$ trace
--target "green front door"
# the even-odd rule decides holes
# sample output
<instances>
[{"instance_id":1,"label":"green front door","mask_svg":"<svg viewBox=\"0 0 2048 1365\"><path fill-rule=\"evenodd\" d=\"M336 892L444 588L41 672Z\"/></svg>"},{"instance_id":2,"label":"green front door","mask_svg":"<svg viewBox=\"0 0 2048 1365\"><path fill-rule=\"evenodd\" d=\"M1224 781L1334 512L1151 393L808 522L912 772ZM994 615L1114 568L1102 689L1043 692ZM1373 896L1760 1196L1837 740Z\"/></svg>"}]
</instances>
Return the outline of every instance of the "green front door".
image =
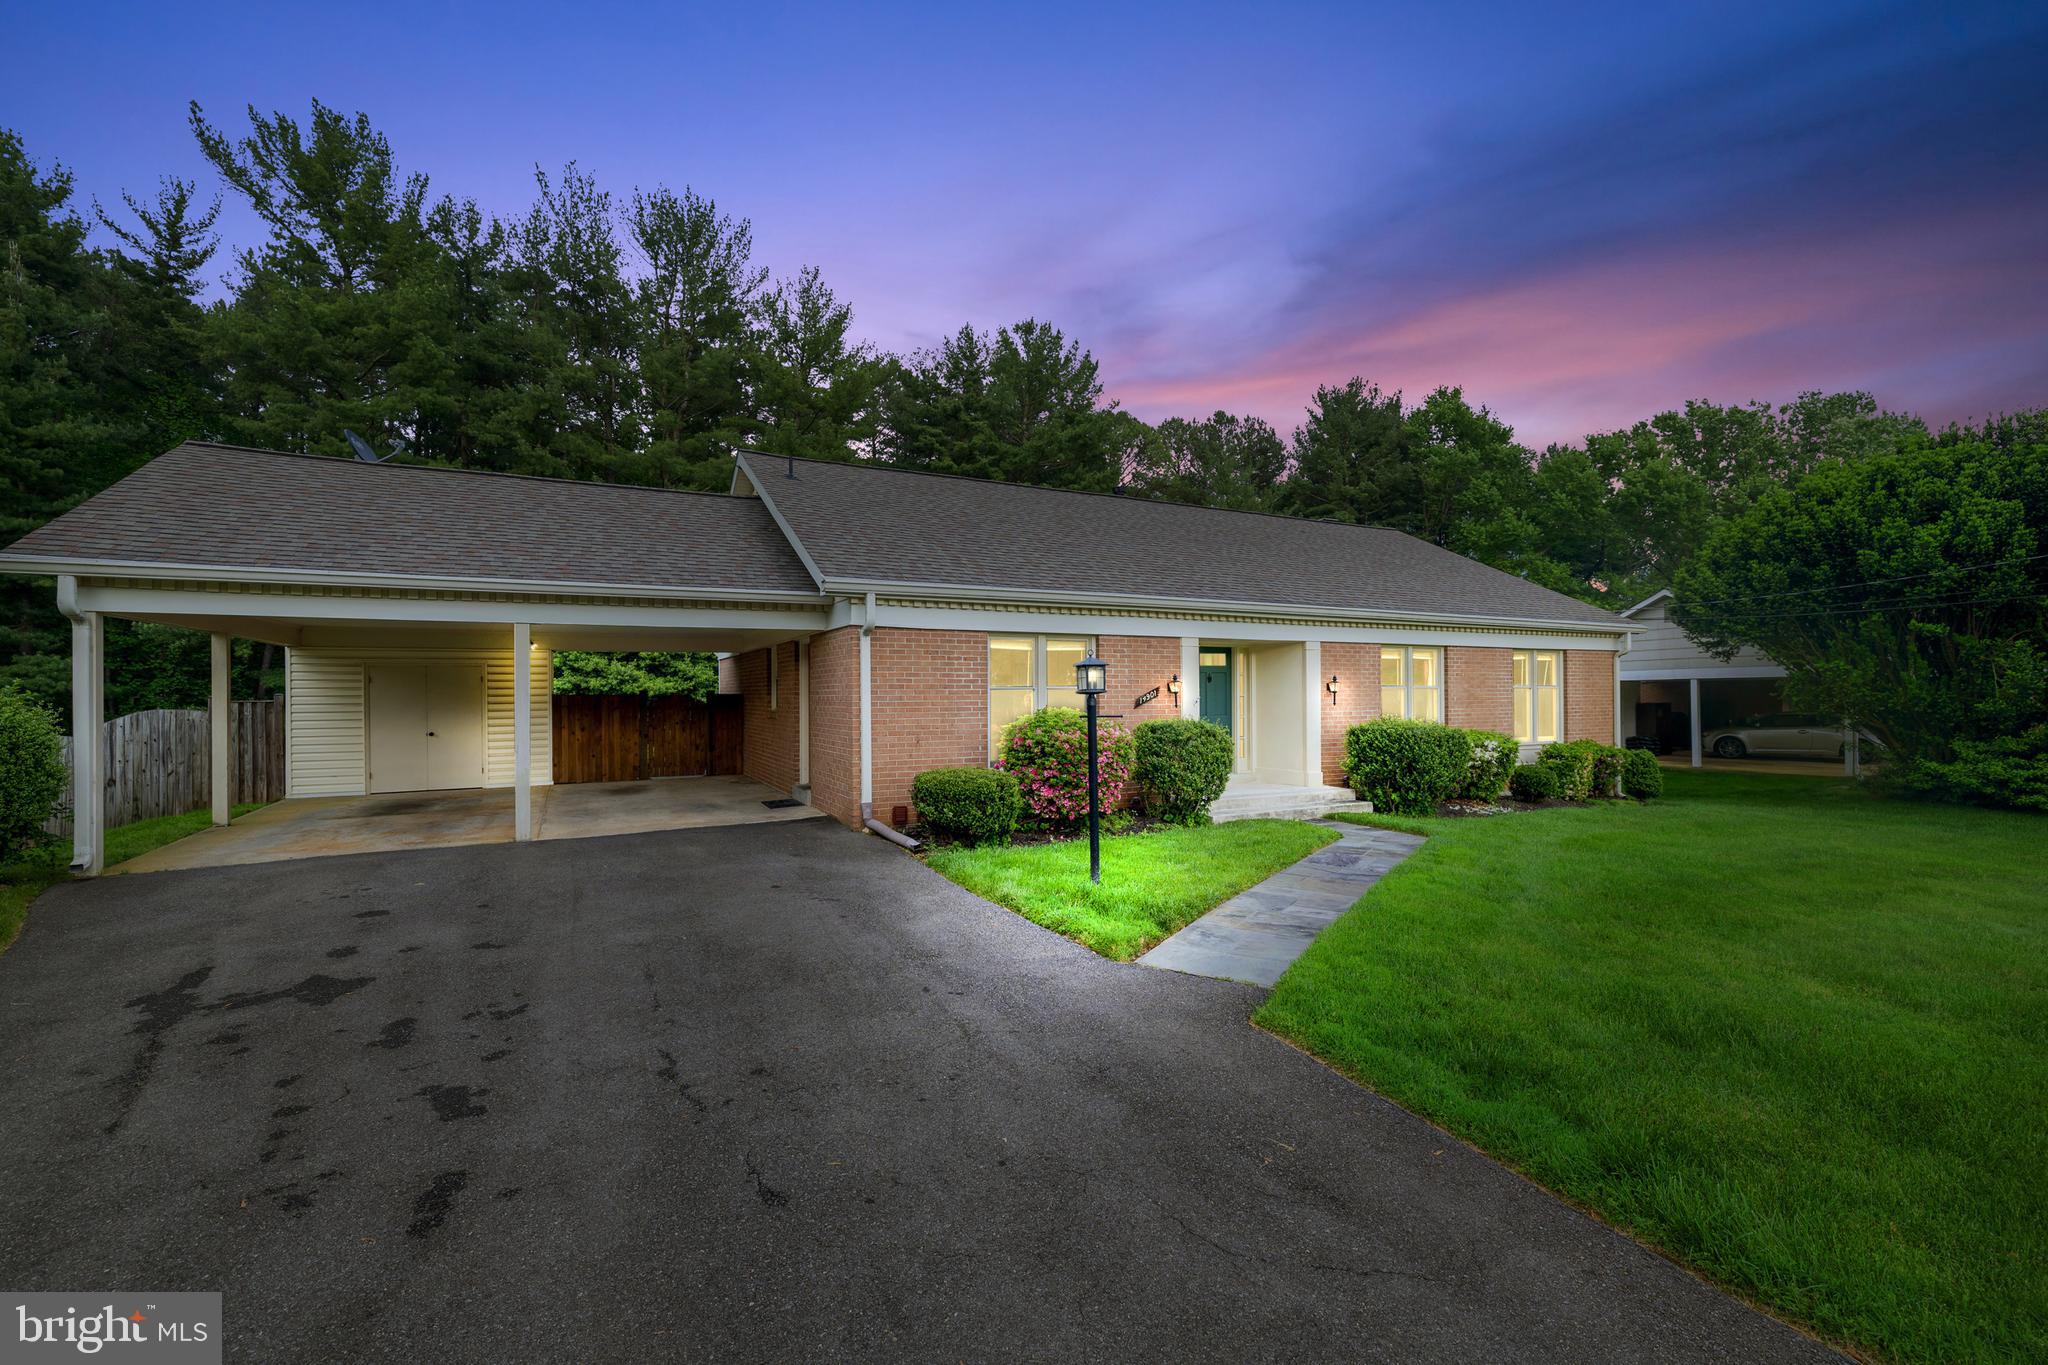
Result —
<instances>
[{"instance_id":1,"label":"green front door","mask_svg":"<svg viewBox=\"0 0 2048 1365\"><path fill-rule=\"evenodd\" d=\"M1199 652L1199 718L1221 726L1227 731L1232 730L1232 652L1228 649L1204 649Z\"/></svg>"}]
</instances>

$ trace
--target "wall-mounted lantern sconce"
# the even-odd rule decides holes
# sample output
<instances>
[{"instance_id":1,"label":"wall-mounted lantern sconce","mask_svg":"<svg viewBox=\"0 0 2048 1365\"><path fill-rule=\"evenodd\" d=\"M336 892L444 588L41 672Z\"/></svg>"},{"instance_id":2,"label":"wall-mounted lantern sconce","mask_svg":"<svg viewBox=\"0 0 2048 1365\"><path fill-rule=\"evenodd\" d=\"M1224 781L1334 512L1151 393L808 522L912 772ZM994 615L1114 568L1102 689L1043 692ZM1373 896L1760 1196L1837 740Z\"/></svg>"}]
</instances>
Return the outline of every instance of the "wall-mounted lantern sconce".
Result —
<instances>
[{"instance_id":1,"label":"wall-mounted lantern sconce","mask_svg":"<svg viewBox=\"0 0 2048 1365\"><path fill-rule=\"evenodd\" d=\"M1169 694L1177 697L1181 691L1181 685L1178 673L1174 673L1169 682L1166 689Z\"/></svg>"},{"instance_id":2,"label":"wall-mounted lantern sconce","mask_svg":"<svg viewBox=\"0 0 2048 1365\"><path fill-rule=\"evenodd\" d=\"M1337 675L1332 675L1326 685L1327 691L1329 692L1331 705L1336 705L1339 685Z\"/></svg>"}]
</instances>

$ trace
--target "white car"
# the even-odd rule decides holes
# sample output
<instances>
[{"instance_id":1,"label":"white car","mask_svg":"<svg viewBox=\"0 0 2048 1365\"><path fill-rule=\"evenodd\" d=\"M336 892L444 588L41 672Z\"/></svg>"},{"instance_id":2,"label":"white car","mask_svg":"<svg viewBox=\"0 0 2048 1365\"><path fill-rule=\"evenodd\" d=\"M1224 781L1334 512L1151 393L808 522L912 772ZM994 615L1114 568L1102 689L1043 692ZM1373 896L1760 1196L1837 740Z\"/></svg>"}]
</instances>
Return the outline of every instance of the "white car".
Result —
<instances>
[{"instance_id":1,"label":"white car","mask_svg":"<svg viewBox=\"0 0 2048 1365\"><path fill-rule=\"evenodd\" d=\"M1840 758L1843 751L1843 726L1812 714L1784 713L1751 717L1744 722L1706 732L1702 737L1703 747L1720 758L1770 757Z\"/></svg>"}]
</instances>

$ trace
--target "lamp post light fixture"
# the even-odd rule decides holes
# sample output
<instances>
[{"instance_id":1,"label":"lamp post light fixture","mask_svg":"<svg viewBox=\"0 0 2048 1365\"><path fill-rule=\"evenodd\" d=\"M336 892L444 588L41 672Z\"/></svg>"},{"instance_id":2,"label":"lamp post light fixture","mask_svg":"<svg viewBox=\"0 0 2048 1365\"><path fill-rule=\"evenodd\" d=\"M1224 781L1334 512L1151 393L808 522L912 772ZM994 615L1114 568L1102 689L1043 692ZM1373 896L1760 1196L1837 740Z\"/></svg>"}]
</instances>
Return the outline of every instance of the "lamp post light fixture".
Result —
<instances>
[{"instance_id":1,"label":"lamp post light fixture","mask_svg":"<svg viewBox=\"0 0 2048 1365\"><path fill-rule=\"evenodd\" d=\"M1106 664L1091 653L1075 665L1075 690L1086 698L1090 868L1091 882L1099 884L1100 876L1098 733L1099 698L1107 690Z\"/></svg>"},{"instance_id":2,"label":"lamp post light fixture","mask_svg":"<svg viewBox=\"0 0 2048 1365\"><path fill-rule=\"evenodd\" d=\"M1330 696L1330 702L1333 706L1337 704L1337 697L1339 686L1338 675L1332 674L1326 686Z\"/></svg>"},{"instance_id":3,"label":"lamp post light fixture","mask_svg":"<svg viewBox=\"0 0 2048 1365\"><path fill-rule=\"evenodd\" d=\"M1171 695L1177 697L1181 691L1181 685L1178 673L1176 672L1172 676L1166 688L1167 692Z\"/></svg>"}]
</instances>

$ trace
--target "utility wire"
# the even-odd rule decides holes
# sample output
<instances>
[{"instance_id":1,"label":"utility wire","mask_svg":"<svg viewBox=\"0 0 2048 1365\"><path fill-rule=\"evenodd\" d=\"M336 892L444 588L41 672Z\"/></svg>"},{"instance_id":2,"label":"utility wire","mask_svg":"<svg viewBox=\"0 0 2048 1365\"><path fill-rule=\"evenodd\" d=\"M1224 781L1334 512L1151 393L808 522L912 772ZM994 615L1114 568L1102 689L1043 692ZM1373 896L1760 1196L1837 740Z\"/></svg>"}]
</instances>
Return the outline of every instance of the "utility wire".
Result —
<instances>
[{"instance_id":1,"label":"utility wire","mask_svg":"<svg viewBox=\"0 0 2048 1365\"><path fill-rule=\"evenodd\" d=\"M1995 603L2048 603L2048 596L2036 596L2020 592L1968 598L1939 598L1923 600L1897 599L1854 606L1841 606L1803 611L1792 611L1760 614L1737 612L1722 613L1732 622L1744 624L1765 621L1834 616L1848 616L1908 611L1940 609Z\"/></svg>"},{"instance_id":2,"label":"utility wire","mask_svg":"<svg viewBox=\"0 0 2048 1365\"><path fill-rule=\"evenodd\" d=\"M1965 566L1950 566L1921 573L1750 596L1734 596L1715 599L1678 600L1680 607L1701 607L1730 602L1754 602L1821 593L1846 591L1850 589L1910 581L1950 573L1963 573L2048 559L2048 552Z\"/></svg>"}]
</instances>

